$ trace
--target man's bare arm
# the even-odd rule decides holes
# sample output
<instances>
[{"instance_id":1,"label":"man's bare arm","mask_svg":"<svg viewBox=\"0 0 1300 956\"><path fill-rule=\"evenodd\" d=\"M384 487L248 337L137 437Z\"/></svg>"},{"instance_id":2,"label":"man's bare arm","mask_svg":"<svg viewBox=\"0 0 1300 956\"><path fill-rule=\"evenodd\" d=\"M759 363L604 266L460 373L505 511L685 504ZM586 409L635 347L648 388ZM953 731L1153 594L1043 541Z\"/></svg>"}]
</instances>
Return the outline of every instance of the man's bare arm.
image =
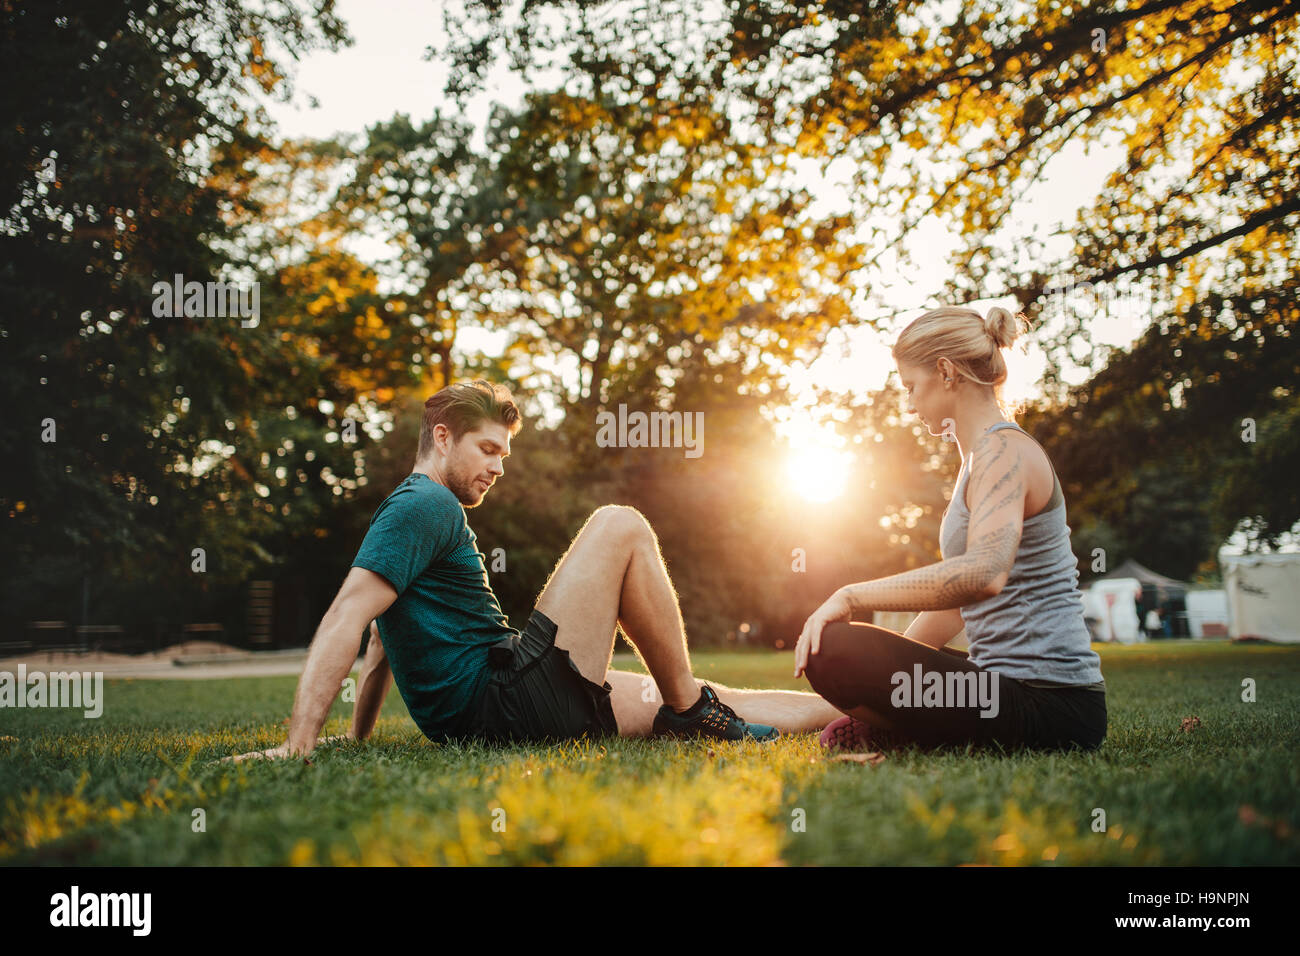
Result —
<instances>
[{"instance_id":1,"label":"man's bare arm","mask_svg":"<svg viewBox=\"0 0 1300 956\"><path fill-rule=\"evenodd\" d=\"M352 567L314 636L296 692L287 742L279 747L226 759L238 760L258 756L272 757L311 754L332 703L355 661L363 632L368 624L385 611L397 598L397 592L385 578L364 568Z\"/></svg>"},{"instance_id":2,"label":"man's bare arm","mask_svg":"<svg viewBox=\"0 0 1300 956\"><path fill-rule=\"evenodd\" d=\"M324 617L313 640L295 698L287 745L289 754L308 754L315 747L316 739L342 683L349 673L358 653L362 635L368 624L385 611L397 598L397 592L385 578L364 568L352 567Z\"/></svg>"},{"instance_id":3,"label":"man's bare arm","mask_svg":"<svg viewBox=\"0 0 1300 956\"><path fill-rule=\"evenodd\" d=\"M392 673L381 641L376 622L370 624L370 640L361 670L352 722L348 736L353 739L364 739L371 734L388 691L392 684Z\"/></svg>"}]
</instances>

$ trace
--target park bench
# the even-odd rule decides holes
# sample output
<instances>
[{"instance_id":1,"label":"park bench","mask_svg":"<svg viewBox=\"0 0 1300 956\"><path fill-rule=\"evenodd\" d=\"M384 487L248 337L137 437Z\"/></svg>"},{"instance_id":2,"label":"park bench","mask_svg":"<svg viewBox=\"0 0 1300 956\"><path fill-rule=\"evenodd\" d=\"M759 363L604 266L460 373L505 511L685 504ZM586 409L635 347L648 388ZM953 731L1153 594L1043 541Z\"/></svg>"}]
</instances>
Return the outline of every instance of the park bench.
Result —
<instances>
[{"instance_id":1,"label":"park bench","mask_svg":"<svg viewBox=\"0 0 1300 956\"><path fill-rule=\"evenodd\" d=\"M100 651L105 649L106 644L113 645L120 644L125 633L125 628L119 625L82 625L75 629L76 640L74 643L77 650L84 652L88 650Z\"/></svg>"},{"instance_id":2,"label":"park bench","mask_svg":"<svg viewBox=\"0 0 1300 956\"><path fill-rule=\"evenodd\" d=\"M44 651L52 655L55 650L74 650L77 645L71 633L69 623L62 621L30 621L26 627L26 636L22 639L0 642L0 655L18 654Z\"/></svg>"},{"instance_id":3,"label":"park bench","mask_svg":"<svg viewBox=\"0 0 1300 956\"><path fill-rule=\"evenodd\" d=\"M186 641L203 639L222 642L224 635L224 625L220 623L210 622L186 624L182 626L182 640Z\"/></svg>"}]
</instances>

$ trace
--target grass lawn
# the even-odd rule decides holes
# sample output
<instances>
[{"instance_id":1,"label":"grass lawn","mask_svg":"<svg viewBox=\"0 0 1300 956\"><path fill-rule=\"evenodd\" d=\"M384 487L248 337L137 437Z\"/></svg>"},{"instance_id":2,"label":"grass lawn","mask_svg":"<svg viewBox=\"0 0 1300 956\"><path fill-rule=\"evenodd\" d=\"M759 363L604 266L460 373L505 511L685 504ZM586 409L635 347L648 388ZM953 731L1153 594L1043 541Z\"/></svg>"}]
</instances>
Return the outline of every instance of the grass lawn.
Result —
<instances>
[{"instance_id":1,"label":"grass lawn","mask_svg":"<svg viewBox=\"0 0 1300 956\"><path fill-rule=\"evenodd\" d=\"M895 754L876 767L825 760L813 736L790 737L774 745L644 741L586 742L551 748L432 745L416 730L394 690L371 742L323 747L309 765L296 761L218 764L215 757L281 743L296 678L106 682L106 710L96 721L67 710L0 710L0 862L7 864L746 864L1008 864L1228 865L1300 864L1300 648L1162 642L1099 648L1109 689L1110 736L1093 754L991 756ZM698 652L692 658L698 675L732 685L807 688L790 677L791 654ZM351 705L337 702L325 732L342 734ZM1258 702L1241 701L1243 678L1255 679ZM1105 811L1105 832L1093 831L1097 809ZM1193 714L1202 724L1189 733L1179 726Z\"/></svg>"}]
</instances>

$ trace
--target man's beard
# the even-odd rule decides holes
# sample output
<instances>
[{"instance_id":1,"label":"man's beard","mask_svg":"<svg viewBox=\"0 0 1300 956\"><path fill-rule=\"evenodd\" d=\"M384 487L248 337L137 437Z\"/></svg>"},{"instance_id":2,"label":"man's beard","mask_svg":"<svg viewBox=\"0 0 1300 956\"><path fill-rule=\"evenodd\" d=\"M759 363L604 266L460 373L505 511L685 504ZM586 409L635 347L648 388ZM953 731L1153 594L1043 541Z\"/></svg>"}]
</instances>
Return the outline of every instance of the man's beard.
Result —
<instances>
[{"instance_id":1,"label":"man's beard","mask_svg":"<svg viewBox=\"0 0 1300 956\"><path fill-rule=\"evenodd\" d=\"M471 508L480 504L485 493L476 487L478 479L478 475L454 474L447 475L447 487L457 498L464 507Z\"/></svg>"}]
</instances>

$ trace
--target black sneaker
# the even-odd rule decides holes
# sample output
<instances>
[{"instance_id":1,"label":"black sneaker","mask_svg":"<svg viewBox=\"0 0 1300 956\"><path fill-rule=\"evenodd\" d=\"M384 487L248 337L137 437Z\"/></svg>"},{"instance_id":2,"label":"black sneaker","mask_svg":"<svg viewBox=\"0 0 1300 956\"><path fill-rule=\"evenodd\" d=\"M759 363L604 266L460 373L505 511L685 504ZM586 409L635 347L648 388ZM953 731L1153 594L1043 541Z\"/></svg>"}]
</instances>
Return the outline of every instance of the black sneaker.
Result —
<instances>
[{"instance_id":1,"label":"black sneaker","mask_svg":"<svg viewBox=\"0 0 1300 956\"><path fill-rule=\"evenodd\" d=\"M767 742L778 739L781 735L774 727L744 722L729 706L721 702L711 687L703 684L700 699L685 712L678 714L665 704L659 709L653 724L653 735L675 737L711 737L724 740L752 739Z\"/></svg>"}]
</instances>

